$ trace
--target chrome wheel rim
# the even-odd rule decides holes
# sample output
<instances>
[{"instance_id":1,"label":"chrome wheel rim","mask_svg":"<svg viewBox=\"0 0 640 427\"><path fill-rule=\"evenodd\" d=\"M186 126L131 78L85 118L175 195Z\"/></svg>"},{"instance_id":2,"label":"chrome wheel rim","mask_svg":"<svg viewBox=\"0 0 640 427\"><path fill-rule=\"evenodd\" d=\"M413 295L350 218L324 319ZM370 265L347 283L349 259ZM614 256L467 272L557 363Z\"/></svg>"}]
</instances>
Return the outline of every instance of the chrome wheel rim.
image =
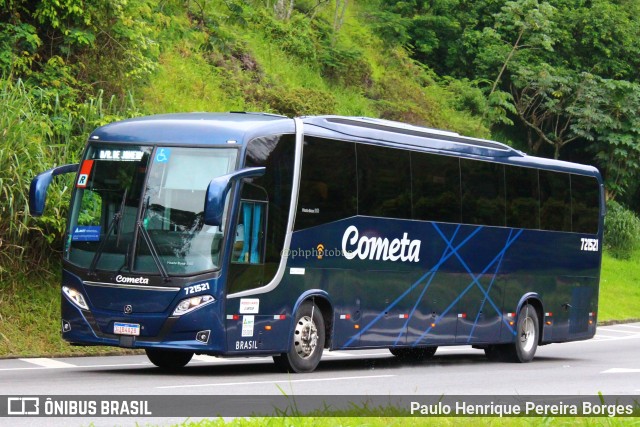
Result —
<instances>
[{"instance_id":1,"label":"chrome wheel rim","mask_svg":"<svg viewBox=\"0 0 640 427\"><path fill-rule=\"evenodd\" d=\"M533 322L533 319L529 317L525 317L521 327L520 338L522 349L526 352L531 351L535 343L535 326Z\"/></svg>"},{"instance_id":2,"label":"chrome wheel rim","mask_svg":"<svg viewBox=\"0 0 640 427\"><path fill-rule=\"evenodd\" d=\"M314 352L317 345L318 335L316 326L312 319L308 316L303 316L298 321L294 333L294 345L296 353L303 359L309 358Z\"/></svg>"}]
</instances>

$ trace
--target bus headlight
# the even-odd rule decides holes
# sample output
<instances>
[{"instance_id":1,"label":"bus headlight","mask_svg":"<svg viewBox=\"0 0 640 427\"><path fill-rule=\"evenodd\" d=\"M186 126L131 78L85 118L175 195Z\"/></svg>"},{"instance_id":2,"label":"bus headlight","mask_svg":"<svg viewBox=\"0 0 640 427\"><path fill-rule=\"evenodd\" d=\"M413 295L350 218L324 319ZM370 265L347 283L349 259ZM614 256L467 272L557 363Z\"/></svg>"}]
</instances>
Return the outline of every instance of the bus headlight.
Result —
<instances>
[{"instance_id":1,"label":"bus headlight","mask_svg":"<svg viewBox=\"0 0 640 427\"><path fill-rule=\"evenodd\" d=\"M63 292L75 305L84 310L89 310L88 306L82 294L75 290L66 286L63 286L62 289Z\"/></svg>"},{"instance_id":2,"label":"bus headlight","mask_svg":"<svg viewBox=\"0 0 640 427\"><path fill-rule=\"evenodd\" d=\"M214 297L210 295L204 295L202 296L197 296L185 299L180 302L176 308L173 313L174 316L180 316L195 310L211 303L215 301Z\"/></svg>"}]
</instances>

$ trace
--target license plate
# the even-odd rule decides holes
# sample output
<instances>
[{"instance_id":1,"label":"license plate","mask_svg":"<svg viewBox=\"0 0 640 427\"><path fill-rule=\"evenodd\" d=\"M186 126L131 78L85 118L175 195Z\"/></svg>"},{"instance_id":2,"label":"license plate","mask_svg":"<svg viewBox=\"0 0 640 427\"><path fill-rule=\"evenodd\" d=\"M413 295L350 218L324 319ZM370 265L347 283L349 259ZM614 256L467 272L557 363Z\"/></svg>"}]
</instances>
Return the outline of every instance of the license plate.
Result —
<instances>
[{"instance_id":1,"label":"license plate","mask_svg":"<svg viewBox=\"0 0 640 427\"><path fill-rule=\"evenodd\" d=\"M114 334L128 335L139 336L140 334L140 324L123 323L115 322L114 325Z\"/></svg>"}]
</instances>

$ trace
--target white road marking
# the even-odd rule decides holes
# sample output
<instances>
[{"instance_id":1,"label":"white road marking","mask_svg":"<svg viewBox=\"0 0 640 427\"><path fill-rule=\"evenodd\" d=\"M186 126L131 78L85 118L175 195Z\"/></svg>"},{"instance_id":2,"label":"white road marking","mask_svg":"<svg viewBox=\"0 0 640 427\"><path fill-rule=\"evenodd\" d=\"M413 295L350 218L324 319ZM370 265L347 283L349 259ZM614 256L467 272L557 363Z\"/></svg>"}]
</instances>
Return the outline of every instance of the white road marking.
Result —
<instances>
[{"instance_id":1,"label":"white road marking","mask_svg":"<svg viewBox=\"0 0 640 427\"><path fill-rule=\"evenodd\" d=\"M114 367L119 368L123 367L134 366L149 366L152 364L149 362L142 363L135 363L113 364L84 365L78 365L66 364L69 366L59 366L56 368L62 368L66 369L73 368L91 368ZM35 366L33 367L27 367L5 368L0 368L0 371L11 371L30 370L53 369L49 366ZM20 359L26 362L33 359Z\"/></svg>"},{"instance_id":2,"label":"white road marking","mask_svg":"<svg viewBox=\"0 0 640 427\"><path fill-rule=\"evenodd\" d=\"M609 327L605 329L603 329L607 332L612 332L628 334L633 334L637 333L636 331L624 330L617 329Z\"/></svg>"},{"instance_id":3,"label":"white road marking","mask_svg":"<svg viewBox=\"0 0 640 427\"><path fill-rule=\"evenodd\" d=\"M600 372L602 373L640 373L640 369L632 368L612 368L605 371Z\"/></svg>"},{"instance_id":4,"label":"white road marking","mask_svg":"<svg viewBox=\"0 0 640 427\"><path fill-rule=\"evenodd\" d=\"M633 325L627 324L617 324L616 327L623 327L627 328L640 329L640 326Z\"/></svg>"},{"instance_id":5,"label":"white road marking","mask_svg":"<svg viewBox=\"0 0 640 427\"><path fill-rule=\"evenodd\" d=\"M352 357L354 355L351 353L347 353L343 351L337 350L333 350L335 351L330 351L323 353L323 358L324 356L331 357L340 357L344 356L348 357Z\"/></svg>"},{"instance_id":6,"label":"white road marking","mask_svg":"<svg viewBox=\"0 0 640 427\"><path fill-rule=\"evenodd\" d=\"M73 368L77 366L75 365L47 358L20 358L21 361L37 365L37 366L45 368Z\"/></svg>"},{"instance_id":7,"label":"white road marking","mask_svg":"<svg viewBox=\"0 0 640 427\"><path fill-rule=\"evenodd\" d=\"M204 387L232 386L255 385L271 385L279 383L291 384L292 383L313 382L336 381L353 380L396 377L393 375L376 375L374 376L358 376L344 377L322 378L314 378L294 380L289 379L285 380L267 381L240 382L216 383L183 385L165 386L158 386L157 389L172 389L181 388Z\"/></svg>"}]
</instances>

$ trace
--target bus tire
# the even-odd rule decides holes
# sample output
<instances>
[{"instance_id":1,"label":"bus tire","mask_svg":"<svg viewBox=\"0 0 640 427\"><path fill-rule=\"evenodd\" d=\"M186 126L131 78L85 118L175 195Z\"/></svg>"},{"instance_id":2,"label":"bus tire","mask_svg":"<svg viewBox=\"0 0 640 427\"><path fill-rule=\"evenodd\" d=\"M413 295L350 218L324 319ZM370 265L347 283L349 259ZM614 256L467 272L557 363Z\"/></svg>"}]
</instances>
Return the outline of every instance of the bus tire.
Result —
<instances>
[{"instance_id":1,"label":"bus tire","mask_svg":"<svg viewBox=\"0 0 640 427\"><path fill-rule=\"evenodd\" d=\"M539 336L539 325L537 312L534 306L526 304L521 309L519 313L516 328L516 340L514 344L506 347L504 356L507 361L519 363L526 363L531 361L534 357L537 348Z\"/></svg>"},{"instance_id":2,"label":"bus tire","mask_svg":"<svg viewBox=\"0 0 640 427\"><path fill-rule=\"evenodd\" d=\"M320 309L312 301L306 301L301 304L296 313L291 344L288 352L273 357L275 363L284 372L298 373L311 372L317 367L321 358L325 342L325 331L324 320Z\"/></svg>"},{"instance_id":3,"label":"bus tire","mask_svg":"<svg viewBox=\"0 0 640 427\"><path fill-rule=\"evenodd\" d=\"M182 368L190 361L193 356L193 352L189 352L172 350L148 348L149 349L145 349L148 359L157 367L169 370Z\"/></svg>"},{"instance_id":4,"label":"bus tire","mask_svg":"<svg viewBox=\"0 0 640 427\"><path fill-rule=\"evenodd\" d=\"M429 359L433 357L438 347L436 346L430 346L426 347L405 347L389 348L390 352L395 356L400 359L407 360L418 360Z\"/></svg>"}]
</instances>

